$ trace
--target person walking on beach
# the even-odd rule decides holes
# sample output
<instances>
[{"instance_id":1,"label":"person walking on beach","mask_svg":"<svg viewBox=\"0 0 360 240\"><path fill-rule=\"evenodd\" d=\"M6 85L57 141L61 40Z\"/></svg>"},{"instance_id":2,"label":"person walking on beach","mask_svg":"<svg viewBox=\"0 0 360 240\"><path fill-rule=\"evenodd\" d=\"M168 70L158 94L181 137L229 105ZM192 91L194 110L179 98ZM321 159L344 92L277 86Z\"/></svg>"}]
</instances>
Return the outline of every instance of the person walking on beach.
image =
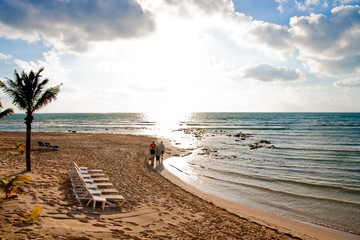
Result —
<instances>
[{"instance_id":1,"label":"person walking on beach","mask_svg":"<svg viewBox=\"0 0 360 240\"><path fill-rule=\"evenodd\" d=\"M149 150L151 163L152 167L154 164L155 153L156 145L154 141L150 144Z\"/></svg>"},{"instance_id":2,"label":"person walking on beach","mask_svg":"<svg viewBox=\"0 0 360 240\"><path fill-rule=\"evenodd\" d=\"M163 143L163 141L161 141L161 142L158 146L159 150L160 148L161 160L163 160L163 155L165 151L165 147Z\"/></svg>"},{"instance_id":3,"label":"person walking on beach","mask_svg":"<svg viewBox=\"0 0 360 240\"><path fill-rule=\"evenodd\" d=\"M158 166L158 161L160 164L160 160L161 150L159 146L157 146L155 150L156 159L156 163Z\"/></svg>"}]
</instances>

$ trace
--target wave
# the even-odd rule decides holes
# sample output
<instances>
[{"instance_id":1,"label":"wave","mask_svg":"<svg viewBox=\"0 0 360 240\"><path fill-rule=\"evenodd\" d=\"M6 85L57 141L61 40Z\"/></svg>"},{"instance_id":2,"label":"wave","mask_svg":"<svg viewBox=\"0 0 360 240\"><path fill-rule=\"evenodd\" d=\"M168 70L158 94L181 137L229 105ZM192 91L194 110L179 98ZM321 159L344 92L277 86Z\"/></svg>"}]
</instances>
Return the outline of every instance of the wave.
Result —
<instances>
[{"instance_id":1,"label":"wave","mask_svg":"<svg viewBox=\"0 0 360 240\"><path fill-rule=\"evenodd\" d=\"M305 195L301 195L299 194L282 191L269 188L250 184L242 183L229 180L220 179L218 178L206 175L201 175L200 173L200 176L214 180L222 182L225 182L236 185L240 185L246 187L252 188L273 193L285 195L291 197L299 198L307 200L311 200L322 201L331 203L335 203L349 205L356 207L360 207L360 203L347 201L338 199L334 199L322 197L317 197Z\"/></svg>"},{"instance_id":2,"label":"wave","mask_svg":"<svg viewBox=\"0 0 360 240\"><path fill-rule=\"evenodd\" d=\"M360 188L356 190L356 186L347 186L349 187L330 185L326 185L314 183L299 181L298 181L291 179L284 179L267 177L262 175L253 175L242 173L230 171L225 171L208 167L203 166L194 164L193 163L189 163L189 164L200 168L208 170L206 171L215 172L219 174L219 175L230 176L236 178L240 177L262 181L271 182L286 183L295 185L300 186L304 186L310 188L328 189L329 190L341 191L345 193L351 193L360 194ZM201 174L199 175L206 176L208 175ZM216 179L219 180L221 179Z\"/></svg>"},{"instance_id":3,"label":"wave","mask_svg":"<svg viewBox=\"0 0 360 240\"><path fill-rule=\"evenodd\" d=\"M221 125L208 125L204 123L199 123L195 124L183 124L191 128L192 127L198 127L204 130L241 130L273 130L291 130L290 128L286 127L268 127L250 126L237 126L231 125L227 126Z\"/></svg>"},{"instance_id":4,"label":"wave","mask_svg":"<svg viewBox=\"0 0 360 240\"><path fill-rule=\"evenodd\" d=\"M319 126L334 127L356 127L360 126L359 124L355 123L351 123L345 124L346 123L342 124L317 124L313 126Z\"/></svg>"},{"instance_id":5,"label":"wave","mask_svg":"<svg viewBox=\"0 0 360 240\"><path fill-rule=\"evenodd\" d=\"M290 150L305 151L324 152L328 152L345 153L349 153L360 154L360 149L359 150L349 149L333 149L325 148L307 147L280 147L282 146L278 147L277 145L276 149L283 150ZM360 145L358 144L347 144L342 146L357 146L360 148ZM359 156L360 158L360 155Z\"/></svg>"}]
</instances>

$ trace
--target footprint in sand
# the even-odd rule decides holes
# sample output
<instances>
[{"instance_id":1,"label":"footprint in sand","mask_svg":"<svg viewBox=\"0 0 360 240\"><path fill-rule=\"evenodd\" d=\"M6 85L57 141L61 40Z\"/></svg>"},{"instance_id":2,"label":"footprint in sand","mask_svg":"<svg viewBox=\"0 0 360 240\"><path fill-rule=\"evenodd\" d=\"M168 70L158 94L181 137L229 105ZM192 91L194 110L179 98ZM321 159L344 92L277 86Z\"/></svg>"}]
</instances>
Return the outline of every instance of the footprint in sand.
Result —
<instances>
[{"instance_id":1,"label":"footprint in sand","mask_svg":"<svg viewBox=\"0 0 360 240\"><path fill-rule=\"evenodd\" d=\"M90 221L86 218L79 218L78 221L83 223L87 223Z\"/></svg>"},{"instance_id":2,"label":"footprint in sand","mask_svg":"<svg viewBox=\"0 0 360 240\"><path fill-rule=\"evenodd\" d=\"M123 234L126 232L124 230L118 229L109 229L111 230L113 234Z\"/></svg>"},{"instance_id":3,"label":"footprint in sand","mask_svg":"<svg viewBox=\"0 0 360 240\"><path fill-rule=\"evenodd\" d=\"M112 223L113 227L114 226L122 227L124 225L117 223Z\"/></svg>"},{"instance_id":4,"label":"footprint in sand","mask_svg":"<svg viewBox=\"0 0 360 240\"><path fill-rule=\"evenodd\" d=\"M105 229L106 225L104 224L94 223L96 224L92 224L93 226L98 227L104 227Z\"/></svg>"},{"instance_id":5,"label":"footprint in sand","mask_svg":"<svg viewBox=\"0 0 360 240\"><path fill-rule=\"evenodd\" d=\"M142 228L149 228L151 226L148 224L144 225L143 224Z\"/></svg>"},{"instance_id":6,"label":"footprint in sand","mask_svg":"<svg viewBox=\"0 0 360 240\"><path fill-rule=\"evenodd\" d=\"M123 221L118 219L114 219L111 221L118 223L122 223Z\"/></svg>"},{"instance_id":7,"label":"footprint in sand","mask_svg":"<svg viewBox=\"0 0 360 240\"><path fill-rule=\"evenodd\" d=\"M150 235L154 235L155 233L155 231L151 230L143 230L145 231L141 231L140 234L141 234L145 237L148 237Z\"/></svg>"},{"instance_id":8,"label":"footprint in sand","mask_svg":"<svg viewBox=\"0 0 360 240\"><path fill-rule=\"evenodd\" d=\"M139 224L132 222L125 222L134 226L139 226Z\"/></svg>"}]
</instances>

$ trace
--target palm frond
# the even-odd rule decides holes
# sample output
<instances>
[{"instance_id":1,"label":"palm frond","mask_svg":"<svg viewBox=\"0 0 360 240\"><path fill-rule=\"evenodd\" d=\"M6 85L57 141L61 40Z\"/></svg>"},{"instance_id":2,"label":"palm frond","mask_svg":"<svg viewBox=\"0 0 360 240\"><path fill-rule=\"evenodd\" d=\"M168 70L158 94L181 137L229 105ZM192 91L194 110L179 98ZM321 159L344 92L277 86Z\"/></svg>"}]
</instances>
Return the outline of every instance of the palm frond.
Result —
<instances>
[{"instance_id":1,"label":"palm frond","mask_svg":"<svg viewBox=\"0 0 360 240\"><path fill-rule=\"evenodd\" d=\"M6 93L7 90L8 92L8 88L6 84L1 81L0 82L0 88L4 90L3 91Z\"/></svg>"},{"instance_id":2,"label":"palm frond","mask_svg":"<svg viewBox=\"0 0 360 240\"><path fill-rule=\"evenodd\" d=\"M18 73L15 71L16 78L15 81L8 79L8 86L4 83L0 81L0 88L2 88L5 94L13 98L13 104L21 109L26 109L26 102L24 98L25 94L25 93L23 90L22 82L21 79L18 79Z\"/></svg>"},{"instance_id":3,"label":"palm frond","mask_svg":"<svg viewBox=\"0 0 360 240\"><path fill-rule=\"evenodd\" d=\"M0 119L6 116L13 114L14 112L12 108L9 108L1 112L0 113Z\"/></svg>"},{"instance_id":4,"label":"palm frond","mask_svg":"<svg viewBox=\"0 0 360 240\"><path fill-rule=\"evenodd\" d=\"M17 187L21 185L26 182L31 181L31 178L25 175L17 175L16 177L11 180L9 184L13 187Z\"/></svg>"},{"instance_id":5,"label":"palm frond","mask_svg":"<svg viewBox=\"0 0 360 240\"><path fill-rule=\"evenodd\" d=\"M57 85L57 86L49 88L44 92L38 100L36 105L34 106L33 111L37 110L41 108L49 103L53 100L56 100L57 96L60 91L60 86L62 85Z\"/></svg>"},{"instance_id":6,"label":"palm frond","mask_svg":"<svg viewBox=\"0 0 360 240\"><path fill-rule=\"evenodd\" d=\"M25 96L25 94L19 87L16 87L12 88L8 88L8 90L4 92L11 97L12 97L13 101L11 102L16 106L20 108L18 109L26 109L27 103ZM13 85L14 83L13 81L9 81L9 85Z\"/></svg>"},{"instance_id":7,"label":"palm frond","mask_svg":"<svg viewBox=\"0 0 360 240\"><path fill-rule=\"evenodd\" d=\"M40 98L41 94L42 93L45 86L48 82L49 81L48 79L44 79L42 82L36 85L36 88L34 92L34 97L37 101Z\"/></svg>"}]
</instances>

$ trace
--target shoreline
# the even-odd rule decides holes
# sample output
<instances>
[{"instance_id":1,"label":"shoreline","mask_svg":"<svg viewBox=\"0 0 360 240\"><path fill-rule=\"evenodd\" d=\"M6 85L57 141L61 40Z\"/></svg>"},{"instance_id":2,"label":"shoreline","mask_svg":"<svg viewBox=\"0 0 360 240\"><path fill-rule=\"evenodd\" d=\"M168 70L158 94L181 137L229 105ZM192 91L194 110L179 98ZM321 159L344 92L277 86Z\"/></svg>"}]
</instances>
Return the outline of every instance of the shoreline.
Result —
<instances>
[{"instance_id":1,"label":"shoreline","mask_svg":"<svg viewBox=\"0 0 360 240\"><path fill-rule=\"evenodd\" d=\"M210 235L216 238L297 239L360 239L359 235L350 234L318 228L286 219L237 204L204 192L183 182L165 169L159 175L147 166L147 149L151 139L156 141L157 137L113 134L34 132L32 136L33 181L24 186L31 189L23 193L19 198L9 201L0 200L0 213L6 217L0 221L0 232L4 239L25 238L32 234L33 225L27 226L19 223L24 208L32 209L36 205L42 206L43 210L41 217L47 220L35 224L41 237L52 239L61 236L87 236L90 240L94 237L113 238L167 239L166 236L188 239L192 238L205 239ZM90 168L103 169L120 192L127 200L121 212L108 208L103 212L79 206L69 188L68 169L73 161ZM5 153L0 156L0 177L20 172L25 168L25 157L16 152L14 142L25 141L25 132L0 132L4 135L0 141L0 150ZM60 150L45 150L35 146L39 140L60 146ZM167 143L166 159L185 151Z\"/></svg>"},{"instance_id":2,"label":"shoreline","mask_svg":"<svg viewBox=\"0 0 360 240\"><path fill-rule=\"evenodd\" d=\"M175 184L207 201L212 203L228 211L237 215L242 218L245 218L249 220L269 227L294 236L306 239L322 239L326 240L355 239L360 239L360 235L355 234L331 228L302 221L292 219L265 212L260 210L227 200L212 194L203 191L183 181L174 174L165 169L160 174Z\"/></svg>"}]
</instances>

